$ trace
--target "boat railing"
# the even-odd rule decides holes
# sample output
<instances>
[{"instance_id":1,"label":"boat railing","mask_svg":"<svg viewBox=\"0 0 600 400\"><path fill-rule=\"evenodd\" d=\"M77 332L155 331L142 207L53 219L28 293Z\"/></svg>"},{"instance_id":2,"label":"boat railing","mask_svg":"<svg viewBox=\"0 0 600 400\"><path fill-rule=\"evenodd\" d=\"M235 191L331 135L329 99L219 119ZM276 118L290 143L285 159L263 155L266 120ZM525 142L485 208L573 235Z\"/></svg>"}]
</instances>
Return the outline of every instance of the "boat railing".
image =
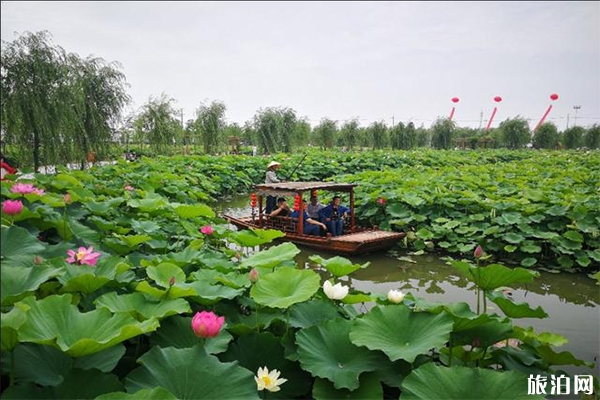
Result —
<instances>
[{"instance_id":1,"label":"boat railing","mask_svg":"<svg viewBox=\"0 0 600 400\"><path fill-rule=\"evenodd\" d=\"M280 230L284 232L295 233L297 232L297 228L298 218L289 217L281 216L267 216L264 220L264 228L268 228Z\"/></svg>"}]
</instances>

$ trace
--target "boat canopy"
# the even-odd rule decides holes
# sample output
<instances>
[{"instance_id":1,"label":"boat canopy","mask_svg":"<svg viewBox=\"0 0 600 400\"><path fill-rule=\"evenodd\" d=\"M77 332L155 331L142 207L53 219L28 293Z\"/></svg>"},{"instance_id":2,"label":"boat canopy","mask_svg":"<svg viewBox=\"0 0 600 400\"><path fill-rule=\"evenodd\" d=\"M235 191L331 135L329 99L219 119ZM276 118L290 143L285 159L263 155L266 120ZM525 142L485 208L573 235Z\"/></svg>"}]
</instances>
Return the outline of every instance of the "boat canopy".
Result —
<instances>
[{"instance_id":1,"label":"boat canopy","mask_svg":"<svg viewBox=\"0 0 600 400\"><path fill-rule=\"evenodd\" d=\"M258 194L262 196L267 195L292 195L303 191L322 190L348 192L352 192L354 187L359 186L356 184L313 181L309 182L285 182L255 185Z\"/></svg>"}]
</instances>

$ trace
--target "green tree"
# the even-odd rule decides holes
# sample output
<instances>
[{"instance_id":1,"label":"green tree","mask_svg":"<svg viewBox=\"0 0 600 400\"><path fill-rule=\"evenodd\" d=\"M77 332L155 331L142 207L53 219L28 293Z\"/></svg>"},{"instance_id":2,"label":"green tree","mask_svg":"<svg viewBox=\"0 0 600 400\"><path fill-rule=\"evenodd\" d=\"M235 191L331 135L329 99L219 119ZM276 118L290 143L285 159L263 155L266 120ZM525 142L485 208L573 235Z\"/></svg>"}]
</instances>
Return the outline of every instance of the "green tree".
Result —
<instances>
[{"instance_id":1,"label":"green tree","mask_svg":"<svg viewBox=\"0 0 600 400\"><path fill-rule=\"evenodd\" d=\"M592 149L596 149L600 148L600 125L596 124L593 125L593 126L588 129L585 135L584 139L584 143L587 148Z\"/></svg>"},{"instance_id":2,"label":"green tree","mask_svg":"<svg viewBox=\"0 0 600 400\"><path fill-rule=\"evenodd\" d=\"M386 125L382 122L375 122L370 125L368 129L370 130L372 139L372 143L373 149L382 149L386 147L388 142L387 135L387 129Z\"/></svg>"},{"instance_id":3,"label":"green tree","mask_svg":"<svg viewBox=\"0 0 600 400\"><path fill-rule=\"evenodd\" d=\"M506 120L501 123L498 128L500 132L503 146L512 149L516 149L525 147L525 145L531 141L531 134L528 123L525 119L518 116L515 118Z\"/></svg>"},{"instance_id":4,"label":"green tree","mask_svg":"<svg viewBox=\"0 0 600 400\"><path fill-rule=\"evenodd\" d=\"M546 122L540 126L534 134L533 139L533 144L535 148L544 149L555 149L557 145L559 140L559 136L557 128L555 124L551 122Z\"/></svg>"},{"instance_id":5,"label":"green tree","mask_svg":"<svg viewBox=\"0 0 600 400\"><path fill-rule=\"evenodd\" d=\"M135 120L134 125L137 136L142 138L156 154L167 154L175 143L182 130L178 119L176 115L177 113L173 105L175 100L163 94L157 98L150 98L148 102L142 107L142 111Z\"/></svg>"},{"instance_id":6,"label":"green tree","mask_svg":"<svg viewBox=\"0 0 600 400\"><path fill-rule=\"evenodd\" d=\"M349 149L353 149L358 144L360 131L359 126L358 120L354 119L343 124L340 130L340 137L343 144L341 144Z\"/></svg>"},{"instance_id":7,"label":"green tree","mask_svg":"<svg viewBox=\"0 0 600 400\"><path fill-rule=\"evenodd\" d=\"M392 149L400 149L405 148L406 143L405 138L405 125L401 122L400 122L390 130L390 145Z\"/></svg>"},{"instance_id":8,"label":"green tree","mask_svg":"<svg viewBox=\"0 0 600 400\"><path fill-rule=\"evenodd\" d=\"M300 119L296 121L294 132L294 147L302 147L306 146L310 142L310 138L312 129L310 123L305 119Z\"/></svg>"},{"instance_id":9,"label":"green tree","mask_svg":"<svg viewBox=\"0 0 600 400\"><path fill-rule=\"evenodd\" d=\"M313 136L315 144L323 148L331 148L334 146L337 134L337 130L336 121L331 120L327 118L323 118L317 126L313 130Z\"/></svg>"},{"instance_id":10,"label":"green tree","mask_svg":"<svg viewBox=\"0 0 600 400\"><path fill-rule=\"evenodd\" d=\"M84 59L75 54L67 54L63 48L52 44L49 32L44 31L36 33L26 32L11 43L2 41L1 64L1 125L5 141L21 151L16 155L22 165L32 165L37 172L41 163L58 164L78 160L82 161L89 151L103 152L111 139L122 109L129 99L125 91L125 77L118 69L118 64L107 64L101 58L91 57Z\"/></svg>"},{"instance_id":11,"label":"green tree","mask_svg":"<svg viewBox=\"0 0 600 400\"><path fill-rule=\"evenodd\" d=\"M455 128L455 123L447 118L438 118L432 126L431 129L431 143L433 148L440 149L450 149L452 145L452 140Z\"/></svg>"},{"instance_id":12,"label":"green tree","mask_svg":"<svg viewBox=\"0 0 600 400\"><path fill-rule=\"evenodd\" d=\"M574 126L565 130L562 135L562 144L565 149L575 149L583 146L583 142L584 135L586 132L584 127L578 126Z\"/></svg>"},{"instance_id":13,"label":"green tree","mask_svg":"<svg viewBox=\"0 0 600 400\"><path fill-rule=\"evenodd\" d=\"M226 124L224 119L226 108L224 102L214 101L208 105L202 103L197 111L197 115L195 123L200 133L205 154L215 154L221 144L223 144L226 140L223 135Z\"/></svg>"},{"instance_id":14,"label":"green tree","mask_svg":"<svg viewBox=\"0 0 600 400\"><path fill-rule=\"evenodd\" d=\"M415 131L417 139L417 147L431 147L431 132L422 125ZM409 125L413 123L409 122Z\"/></svg>"}]
</instances>

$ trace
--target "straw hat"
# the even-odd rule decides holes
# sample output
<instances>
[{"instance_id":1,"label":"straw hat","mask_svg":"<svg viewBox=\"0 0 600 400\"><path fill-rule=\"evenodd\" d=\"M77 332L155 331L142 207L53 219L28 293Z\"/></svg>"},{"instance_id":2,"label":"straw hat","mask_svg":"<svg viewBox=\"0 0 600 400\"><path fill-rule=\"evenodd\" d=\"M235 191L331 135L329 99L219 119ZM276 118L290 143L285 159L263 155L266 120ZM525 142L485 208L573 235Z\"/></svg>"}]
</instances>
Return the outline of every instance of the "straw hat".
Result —
<instances>
[{"instance_id":1,"label":"straw hat","mask_svg":"<svg viewBox=\"0 0 600 400\"><path fill-rule=\"evenodd\" d=\"M267 167L268 169L273 167L276 166L280 166L281 164L275 161L271 161Z\"/></svg>"}]
</instances>

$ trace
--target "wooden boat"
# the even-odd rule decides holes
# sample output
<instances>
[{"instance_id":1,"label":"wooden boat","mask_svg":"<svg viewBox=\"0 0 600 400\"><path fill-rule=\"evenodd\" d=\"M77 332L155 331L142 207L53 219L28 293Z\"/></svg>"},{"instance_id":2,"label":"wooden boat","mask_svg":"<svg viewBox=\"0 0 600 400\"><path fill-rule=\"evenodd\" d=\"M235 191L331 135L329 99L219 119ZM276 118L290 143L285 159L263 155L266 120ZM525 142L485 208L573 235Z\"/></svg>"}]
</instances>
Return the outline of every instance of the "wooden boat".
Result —
<instances>
[{"instance_id":1,"label":"wooden boat","mask_svg":"<svg viewBox=\"0 0 600 400\"><path fill-rule=\"evenodd\" d=\"M355 222L355 209L354 188L356 184L321 182L285 182L279 183L256 185L256 203L252 208L252 215L240 217L223 215L229 222L241 229L248 228L278 229L285 233L285 237L280 239L309 247L334 253L353 255L389 249L406 235L402 232L392 232L380 230L376 227L369 228L357 226ZM339 236L320 236L304 235L303 230L304 224L302 212L298 218L284 217L270 217L264 213L263 204L263 198L268 195L278 197L293 196L301 202L303 197L309 197L315 190L323 190L349 193L349 200L350 216L345 224L343 234Z\"/></svg>"}]
</instances>

